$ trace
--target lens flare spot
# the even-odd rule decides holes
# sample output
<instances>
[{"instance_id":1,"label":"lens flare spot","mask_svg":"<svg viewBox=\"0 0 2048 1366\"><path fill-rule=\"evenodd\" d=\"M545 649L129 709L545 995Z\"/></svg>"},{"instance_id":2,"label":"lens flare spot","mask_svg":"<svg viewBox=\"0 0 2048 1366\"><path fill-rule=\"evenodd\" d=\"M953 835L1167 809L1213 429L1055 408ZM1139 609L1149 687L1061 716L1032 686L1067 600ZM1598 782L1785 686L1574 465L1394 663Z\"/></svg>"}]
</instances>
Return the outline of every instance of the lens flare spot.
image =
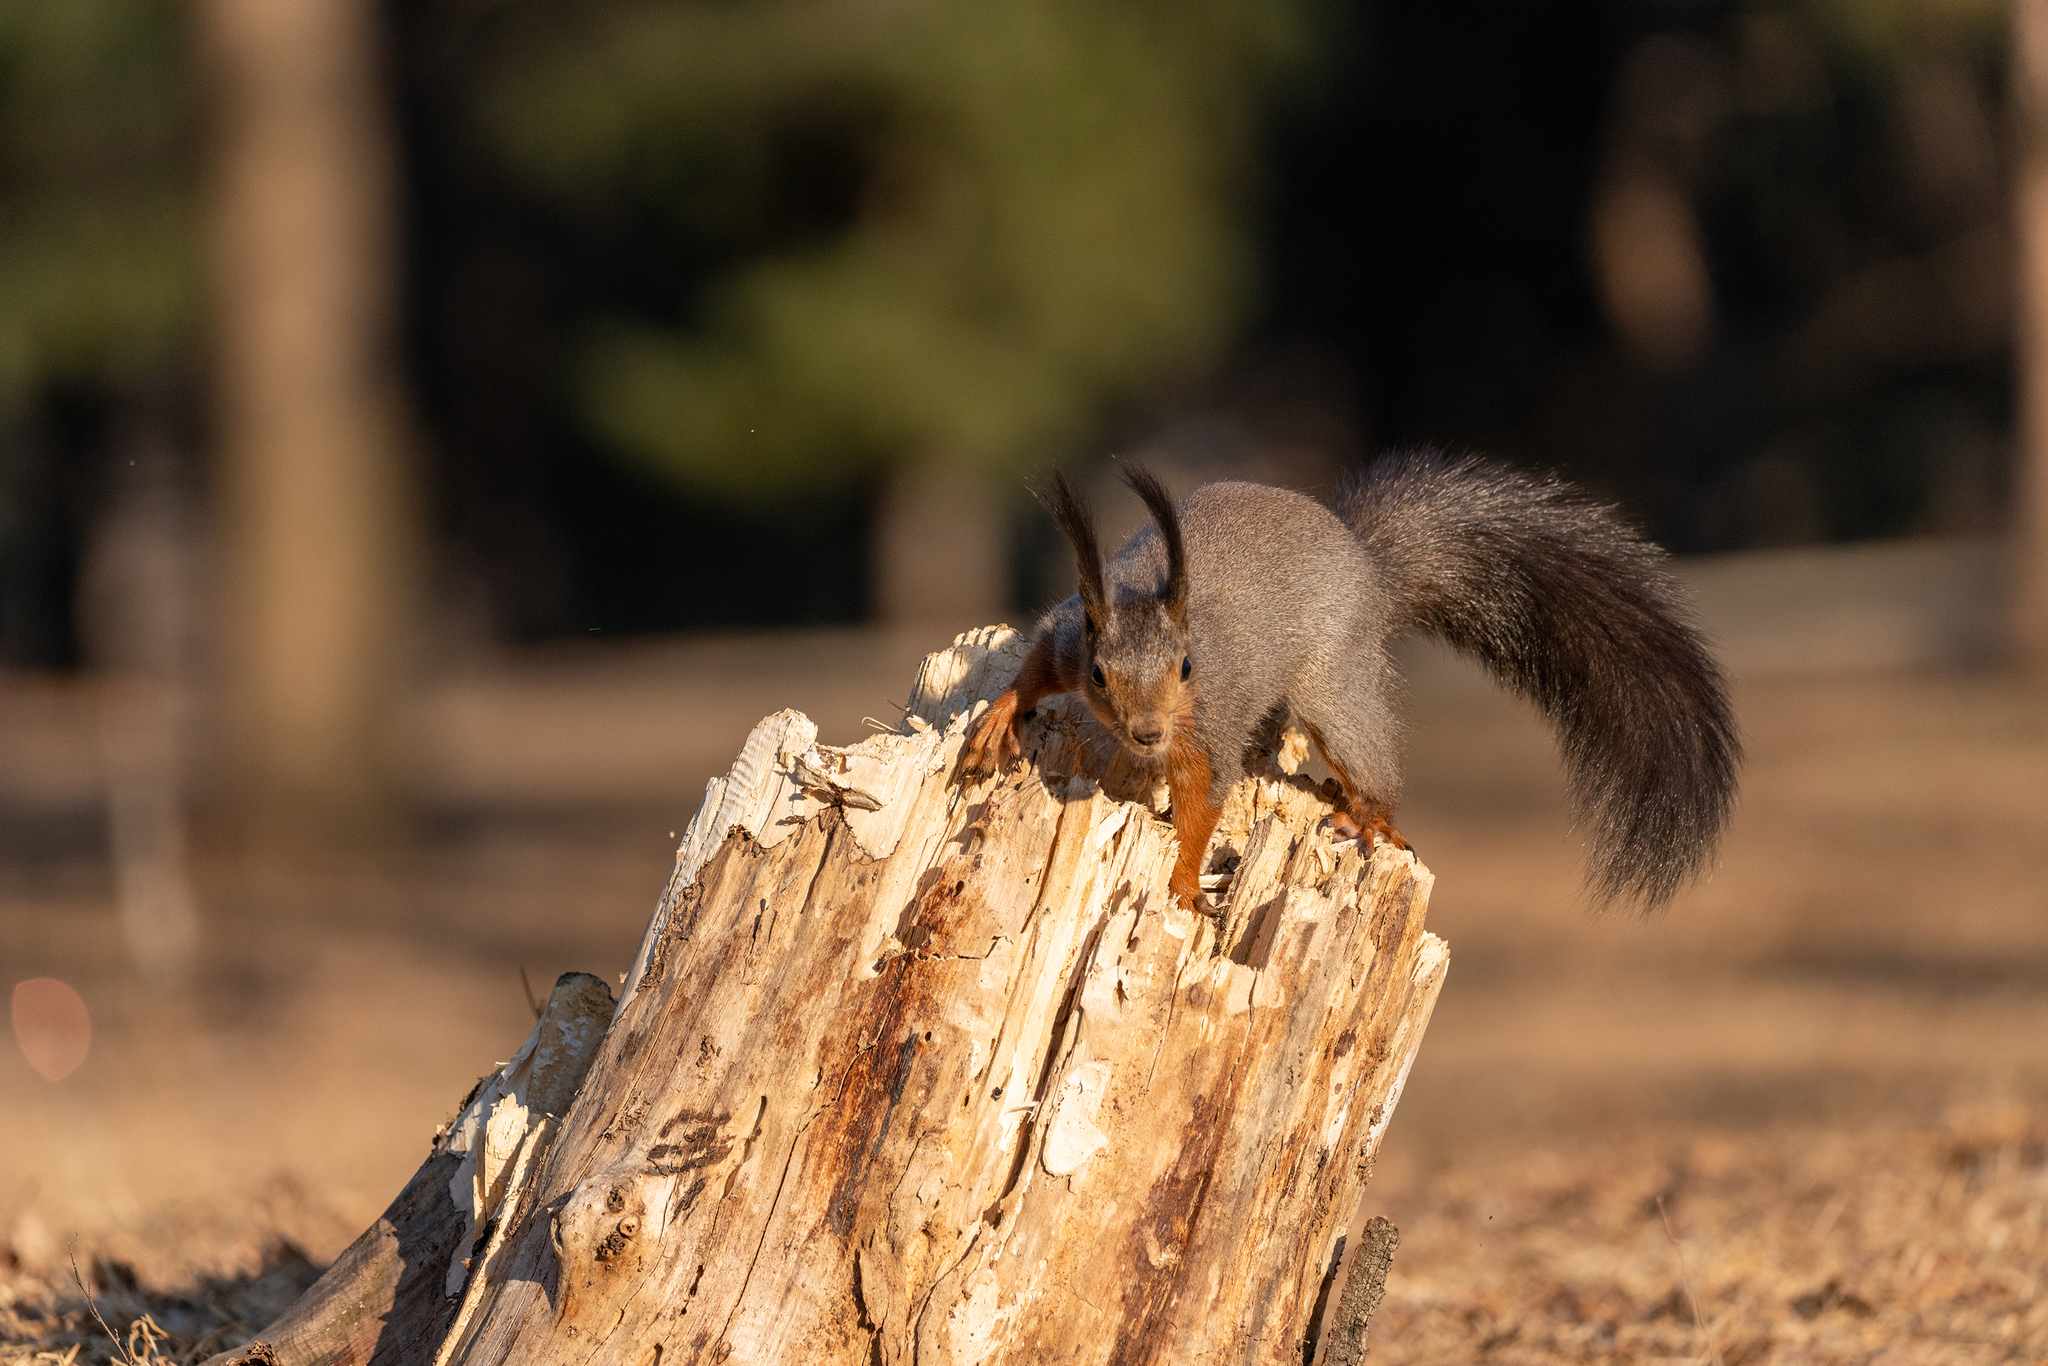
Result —
<instances>
[{"instance_id":1,"label":"lens flare spot","mask_svg":"<svg viewBox=\"0 0 2048 1366\"><path fill-rule=\"evenodd\" d=\"M16 983L12 995L11 1021L16 1042L29 1066L48 1081L58 1081L83 1064L91 1044L91 1019L86 1003L70 985L52 978L34 978Z\"/></svg>"}]
</instances>

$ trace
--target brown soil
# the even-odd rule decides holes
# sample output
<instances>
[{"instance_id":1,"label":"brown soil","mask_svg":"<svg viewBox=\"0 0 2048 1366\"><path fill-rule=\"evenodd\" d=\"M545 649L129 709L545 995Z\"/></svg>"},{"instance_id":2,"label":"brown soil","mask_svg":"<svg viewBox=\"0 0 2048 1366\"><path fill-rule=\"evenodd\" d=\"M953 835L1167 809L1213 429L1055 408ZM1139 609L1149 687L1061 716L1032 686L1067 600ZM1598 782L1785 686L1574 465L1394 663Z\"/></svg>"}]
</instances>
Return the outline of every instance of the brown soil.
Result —
<instances>
[{"instance_id":1,"label":"brown soil","mask_svg":"<svg viewBox=\"0 0 2048 1366\"><path fill-rule=\"evenodd\" d=\"M1422 654L1412 676L1411 794L1397 822L1438 876L1430 924L1452 942L1452 973L1370 1189L1403 1234L1372 1351L1385 1361L2043 1362L2048 1354L2048 692L2009 675L1965 674L1746 683L1738 697L1751 757L1741 810L1715 877L1650 924L1587 914L1548 737L1530 716L1457 664ZM209 951L195 982L156 984L126 963L91 765L89 688L18 680L0 691L0 952L8 980L55 975L79 987L95 1016L93 1054L54 1085L0 1048L0 1361L117 1358L77 1288L87 1284L124 1351L188 1361L253 1332L376 1214L418 1164L436 1124L531 1025L520 969L540 992L562 970L623 971L702 785L761 713L798 704L841 739L904 692L916 642L844 634L535 657L447 686L422 710L429 832L411 854L329 870L203 871ZM851 662L818 680L820 653Z\"/></svg>"}]
</instances>

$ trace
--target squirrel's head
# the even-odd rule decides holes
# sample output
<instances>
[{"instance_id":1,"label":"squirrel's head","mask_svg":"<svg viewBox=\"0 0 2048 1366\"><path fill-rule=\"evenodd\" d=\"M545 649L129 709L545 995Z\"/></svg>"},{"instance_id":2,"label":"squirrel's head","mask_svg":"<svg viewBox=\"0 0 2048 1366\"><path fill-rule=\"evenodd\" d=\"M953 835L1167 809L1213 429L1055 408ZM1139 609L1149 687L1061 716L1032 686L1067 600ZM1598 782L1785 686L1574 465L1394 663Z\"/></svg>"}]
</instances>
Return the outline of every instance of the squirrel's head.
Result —
<instances>
[{"instance_id":1,"label":"squirrel's head","mask_svg":"<svg viewBox=\"0 0 2048 1366\"><path fill-rule=\"evenodd\" d=\"M1174 503L1156 478L1141 467L1126 464L1123 478L1151 510L1166 550L1169 571L1158 592L1128 592L1112 602L1105 591L1103 564L1091 517L1058 471L1039 492L1040 500L1075 548L1087 658L1081 693L1090 708L1128 750L1144 758L1163 760L1176 737L1192 726L1196 684L1187 619L1188 581L1181 528Z\"/></svg>"}]
</instances>

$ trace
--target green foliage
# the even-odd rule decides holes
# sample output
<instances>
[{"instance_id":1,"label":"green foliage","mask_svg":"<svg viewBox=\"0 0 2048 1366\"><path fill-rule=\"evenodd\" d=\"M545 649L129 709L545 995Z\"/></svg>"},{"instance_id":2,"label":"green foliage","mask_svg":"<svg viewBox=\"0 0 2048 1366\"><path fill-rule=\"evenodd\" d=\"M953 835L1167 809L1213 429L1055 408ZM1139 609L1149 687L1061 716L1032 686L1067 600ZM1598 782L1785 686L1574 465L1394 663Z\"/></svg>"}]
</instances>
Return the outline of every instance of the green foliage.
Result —
<instances>
[{"instance_id":1,"label":"green foliage","mask_svg":"<svg viewBox=\"0 0 2048 1366\"><path fill-rule=\"evenodd\" d=\"M173 363L195 329L199 309L192 143L193 101L179 4L172 0L8 0L0 6L0 418L15 410L39 386L53 381L125 383Z\"/></svg>"},{"instance_id":2,"label":"green foliage","mask_svg":"<svg viewBox=\"0 0 2048 1366\"><path fill-rule=\"evenodd\" d=\"M513 162L549 191L647 208L725 253L705 287L678 303L682 324L613 318L582 344L581 393L594 424L618 446L701 489L743 496L852 477L894 459L937 459L995 469L1042 457L1079 438L1104 403L1198 368L1216 356L1247 299L1246 166L1261 96L1306 48L1305 0L1189 0L1170 6L1124 0L769 0L673 0L529 15L489 100L488 123ZM805 203L832 189L832 167L844 181L835 202Z\"/></svg>"},{"instance_id":3,"label":"green foliage","mask_svg":"<svg viewBox=\"0 0 2048 1366\"><path fill-rule=\"evenodd\" d=\"M1821 43L1875 67L1888 70L1922 57L1927 43L1973 52L2000 49L2005 38L2009 14L2009 0L1792 0L1788 10L1805 15ZM1781 8L1773 4L1755 7L1766 11Z\"/></svg>"}]
</instances>

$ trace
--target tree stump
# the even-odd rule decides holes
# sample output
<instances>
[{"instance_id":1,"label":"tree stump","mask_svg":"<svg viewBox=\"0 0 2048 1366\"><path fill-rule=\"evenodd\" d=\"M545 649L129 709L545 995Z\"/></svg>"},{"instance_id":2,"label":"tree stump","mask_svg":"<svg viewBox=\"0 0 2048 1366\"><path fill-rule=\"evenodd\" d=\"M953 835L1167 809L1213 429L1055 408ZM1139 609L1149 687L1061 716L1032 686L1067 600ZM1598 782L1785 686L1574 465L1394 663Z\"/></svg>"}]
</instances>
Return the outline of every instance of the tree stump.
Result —
<instances>
[{"instance_id":1,"label":"tree stump","mask_svg":"<svg viewBox=\"0 0 2048 1366\"><path fill-rule=\"evenodd\" d=\"M692 821L595 1063L546 1154L510 1183L467 1272L447 1274L462 1303L444 1337L403 1357L438 1363L951 1362L1303 1362L1312 1309L1340 1275L1331 1252L1350 1220L1448 966L1445 945L1422 926L1431 876L1407 852L1331 842L1323 791L1274 767L1234 791L1208 857L1216 915L1175 908L1165 893L1176 850L1171 825L1154 814L1156 776L1135 770L1079 704L1055 700L1025 732L1026 765L966 788L954 776L970 718L1010 680L1029 642L990 627L925 660L901 732L832 748L794 711L764 719Z\"/></svg>"}]
</instances>

